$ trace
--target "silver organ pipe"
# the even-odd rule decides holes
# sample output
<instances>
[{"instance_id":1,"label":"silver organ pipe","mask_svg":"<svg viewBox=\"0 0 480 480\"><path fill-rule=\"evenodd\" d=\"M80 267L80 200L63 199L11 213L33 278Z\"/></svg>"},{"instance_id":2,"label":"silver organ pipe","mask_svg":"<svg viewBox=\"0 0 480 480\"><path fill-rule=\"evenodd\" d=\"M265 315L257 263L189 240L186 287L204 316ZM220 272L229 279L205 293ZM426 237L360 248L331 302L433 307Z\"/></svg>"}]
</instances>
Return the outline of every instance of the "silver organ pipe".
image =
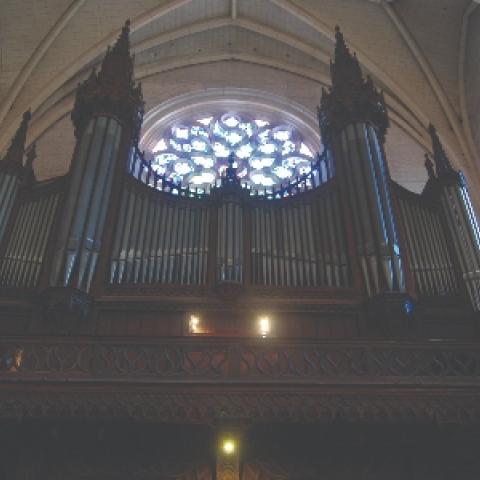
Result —
<instances>
[{"instance_id":1,"label":"silver organ pipe","mask_svg":"<svg viewBox=\"0 0 480 480\"><path fill-rule=\"evenodd\" d=\"M424 297L452 295L457 295L459 291L455 274L454 265L448 247L447 238L442 226L439 212L432 207L419 195L409 192L397 185L392 184L396 191L399 205L400 218L404 228L409 260L409 266L414 276L419 296Z\"/></svg>"},{"instance_id":2,"label":"silver organ pipe","mask_svg":"<svg viewBox=\"0 0 480 480\"><path fill-rule=\"evenodd\" d=\"M459 261L462 277L473 307L475 311L480 311L480 230L471 202L466 182L463 174L459 173L457 182L452 184L443 186L440 197L442 209L457 257Z\"/></svg>"},{"instance_id":3,"label":"silver organ pipe","mask_svg":"<svg viewBox=\"0 0 480 480\"><path fill-rule=\"evenodd\" d=\"M217 262L216 273L217 282L225 282L223 281L242 283L244 274L243 267L243 250L244 246L243 239L244 224L243 209L235 195L226 195L218 205L217 214L218 218L217 229L217 239L216 258Z\"/></svg>"},{"instance_id":4,"label":"silver organ pipe","mask_svg":"<svg viewBox=\"0 0 480 480\"><path fill-rule=\"evenodd\" d=\"M71 286L88 291L90 287L98 256L112 182L115 161L117 157L122 128L118 121L110 117L101 116L91 119L82 137L72 165L71 182L66 198L59 238L57 242L51 280L51 285Z\"/></svg>"},{"instance_id":5,"label":"silver organ pipe","mask_svg":"<svg viewBox=\"0 0 480 480\"><path fill-rule=\"evenodd\" d=\"M389 188L390 183L382 147L376 130L369 123L355 123L346 126L339 135L339 142L336 148L340 162L337 166L349 206L352 211L353 223L358 254L367 292L370 297L384 291L391 292L403 292L405 288L402 262Z\"/></svg>"},{"instance_id":6,"label":"silver organ pipe","mask_svg":"<svg viewBox=\"0 0 480 480\"><path fill-rule=\"evenodd\" d=\"M3 237L4 232L18 192L18 179L17 175L0 172L0 242Z\"/></svg>"},{"instance_id":7,"label":"silver organ pipe","mask_svg":"<svg viewBox=\"0 0 480 480\"><path fill-rule=\"evenodd\" d=\"M337 190L331 185L326 185L304 198L293 198L287 201L281 201L274 205L267 201L256 202L252 209L252 224L251 241L252 283L256 285L288 287L349 287L351 283L346 238L341 220Z\"/></svg>"},{"instance_id":8,"label":"silver organ pipe","mask_svg":"<svg viewBox=\"0 0 480 480\"><path fill-rule=\"evenodd\" d=\"M37 286L52 225L60 197L60 193L49 193L23 202L19 207L7 245L0 266L0 285L4 287L33 288Z\"/></svg>"},{"instance_id":9,"label":"silver organ pipe","mask_svg":"<svg viewBox=\"0 0 480 480\"><path fill-rule=\"evenodd\" d=\"M204 284L207 277L206 273L208 249L209 211L205 203L180 198L154 191L142 192L138 185L129 184L124 187L112 250L110 277L110 284Z\"/></svg>"}]
</instances>

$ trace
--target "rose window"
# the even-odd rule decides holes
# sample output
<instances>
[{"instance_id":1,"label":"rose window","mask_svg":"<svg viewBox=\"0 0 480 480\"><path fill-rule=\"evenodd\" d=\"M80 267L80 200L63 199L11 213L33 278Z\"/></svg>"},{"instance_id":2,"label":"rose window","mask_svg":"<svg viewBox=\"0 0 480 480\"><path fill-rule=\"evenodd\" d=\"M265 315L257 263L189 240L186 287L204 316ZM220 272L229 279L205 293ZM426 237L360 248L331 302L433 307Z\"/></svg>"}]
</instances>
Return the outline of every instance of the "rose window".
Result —
<instances>
[{"instance_id":1,"label":"rose window","mask_svg":"<svg viewBox=\"0 0 480 480\"><path fill-rule=\"evenodd\" d=\"M314 155L311 149L306 145L300 132L290 125L274 123L260 118L251 118L235 113L225 113L217 116L201 117L187 123L176 124L168 130L165 136L154 146L152 166L157 173L185 187L197 188L201 191L208 191L224 173L228 163L228 158L233 152L238 176L247 188L258 189L267 189L286 184L303 174L310 172Z\"/></svg>"}]
</instances>

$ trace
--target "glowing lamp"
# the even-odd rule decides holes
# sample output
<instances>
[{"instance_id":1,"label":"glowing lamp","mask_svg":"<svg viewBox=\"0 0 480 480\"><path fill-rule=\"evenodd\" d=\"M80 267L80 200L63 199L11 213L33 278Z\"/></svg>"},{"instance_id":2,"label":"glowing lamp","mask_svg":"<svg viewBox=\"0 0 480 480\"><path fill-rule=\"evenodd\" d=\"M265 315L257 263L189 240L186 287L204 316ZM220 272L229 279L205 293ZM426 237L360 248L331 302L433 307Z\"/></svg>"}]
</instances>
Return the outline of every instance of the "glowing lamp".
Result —
<instances>
[{"instance_id":1,"label":"glowing lamp","mask_svg":"<svg viewBox=\"0 0 480 480\"><path fill-rule=\"evenodd\" d=\"M224 454L229 455L231 455L235 453L235 442L231 439L225 439L222 444L222 449Z\"/></svg>"},{"instance_id":2,"label":"glowing lamp","mask_svg":"<svg viewBox=\"0 0 480 480\"><path fill-rule=\"evenodd\" d=\"M270 326L270 318L266 316L264 316L259 318L259 332L262 337L265 338L270 332L271 327Z\"/></svg>"},{"instance_id":3,"label":"glowing lamp","mask_svg":"<svg viewBox=\"0 0 480 480\"><path fill-rule=\"evenodd\" d=\"M200 329L200 319L198 316L194 315L190 315L189 324L189 331L194 334L199 333Z\"/></svg>"}]
</instances>

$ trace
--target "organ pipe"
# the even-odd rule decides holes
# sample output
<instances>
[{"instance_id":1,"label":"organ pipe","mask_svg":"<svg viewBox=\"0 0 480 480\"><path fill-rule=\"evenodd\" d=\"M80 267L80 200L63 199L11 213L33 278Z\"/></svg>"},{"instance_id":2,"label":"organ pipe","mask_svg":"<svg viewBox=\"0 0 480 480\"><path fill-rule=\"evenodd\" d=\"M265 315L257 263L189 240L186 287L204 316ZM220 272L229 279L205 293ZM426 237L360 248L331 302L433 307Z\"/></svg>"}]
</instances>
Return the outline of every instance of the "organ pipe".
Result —
<instances>
[{"instance_id":1,"label":"organ pipe","mask_svg":"<svg viewBox=\"0 0 480 480\"><path fill-rule=\"evenodd\" d=\"M65 201L59 236L55 247L54 260L50 281L51 285L72 286L85 291L89 290L98 257L105 220L109 196L111 190L115 161L117 157L122 128L118 121L111 117L99 116L92 119L87 126L76 151L71 174L71 180Z\"/></svg>"}]
</instances>

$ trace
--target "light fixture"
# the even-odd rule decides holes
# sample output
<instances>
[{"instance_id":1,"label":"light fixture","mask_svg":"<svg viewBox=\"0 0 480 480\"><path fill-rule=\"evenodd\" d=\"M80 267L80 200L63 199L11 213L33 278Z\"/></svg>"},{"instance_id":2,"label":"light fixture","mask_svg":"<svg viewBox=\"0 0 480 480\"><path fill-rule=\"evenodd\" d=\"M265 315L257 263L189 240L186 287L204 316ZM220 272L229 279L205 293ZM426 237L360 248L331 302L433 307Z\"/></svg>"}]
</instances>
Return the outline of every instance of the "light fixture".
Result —
<instances>
[{"instance_id":1,"label":"light fixture","mask_svg":"<svg viewBox=\"0 0 480 480\"><path fill-rule=\"evenodd\" d=\"M236 446L234 440L230 438L223 440L222 447L222 449L223 453L227 455L231 455L235 453Z\"/></svg>"},{"instance_id":2,"label":"light fixture","mask_svg":"<svg viewBox=\"0 0 480 480\"><path fill-rule=\"evenodd\" d=\"M268 336L270 333L271 327L270 322L270 318L267 316L263 316L259 318L259 331L260 335L264 338Z\"/></svg>"},{"instance_id":3,"label":"light fixture","mask_svg":"<svg viewBox=\"0 0 480 480\"><path fill-rule=\"evenodd\" d=\"M200 319L198 316L191 314L189 320L189 333L191 334L195 334L200 333Z\"/></svg>"}]
</instances>

